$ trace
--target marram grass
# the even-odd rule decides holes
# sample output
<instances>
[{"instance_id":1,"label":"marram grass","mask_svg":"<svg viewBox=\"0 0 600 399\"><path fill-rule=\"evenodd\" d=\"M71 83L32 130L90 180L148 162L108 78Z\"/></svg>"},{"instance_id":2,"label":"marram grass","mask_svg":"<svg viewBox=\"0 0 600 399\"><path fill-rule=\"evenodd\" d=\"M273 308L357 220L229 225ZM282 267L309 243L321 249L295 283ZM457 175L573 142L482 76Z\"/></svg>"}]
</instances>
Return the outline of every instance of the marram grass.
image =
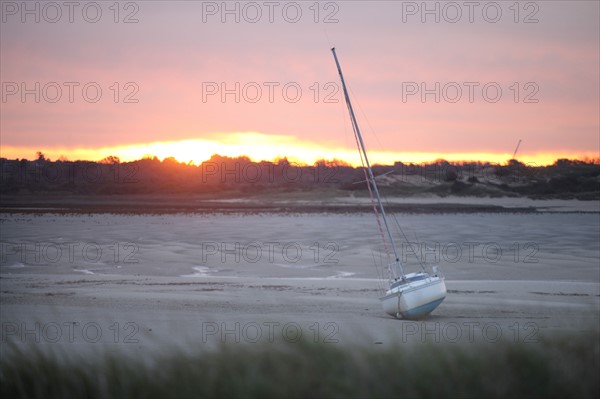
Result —
<instances>
[{"instance_id":1,"label":"marram grass","mask_svg":"<svg viewBox=\"0 0 600 399\"><path fill-rule=\"evenodd\" d=\"M70 356L63 358L37 350L4 350L0 367L0 392L3 398L138 398L237 397L275 398L290 397L392 397L410 398L433 397L511 398L515 397L564 398L599 398L600 346L598 334L594 334L546 339L536 344L460 345L438 345L396 346L391 348L309 343L222 346L214 351L193 353L176 350L153 358L152 364L130 356L110 354L91 358Z\"/></svg>"}]
</instances>

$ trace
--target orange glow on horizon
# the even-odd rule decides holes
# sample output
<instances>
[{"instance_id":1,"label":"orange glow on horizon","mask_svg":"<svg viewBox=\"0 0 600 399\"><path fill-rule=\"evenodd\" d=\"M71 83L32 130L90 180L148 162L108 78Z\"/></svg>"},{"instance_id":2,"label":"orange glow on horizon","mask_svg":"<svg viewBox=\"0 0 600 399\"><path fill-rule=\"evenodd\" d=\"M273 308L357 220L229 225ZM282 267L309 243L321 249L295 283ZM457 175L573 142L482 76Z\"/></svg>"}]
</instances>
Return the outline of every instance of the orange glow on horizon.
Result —
<instances>
[{"instance_id":1,"label":"orange glow on horizon","mask_svg":"<svg viewBox=\"0 0 600 399\"><path fill-rule=\"evenodd\" d=\"M99 161L109 156L117 156L123 163L139 160L145 157L156 157L161 160L172 157L180 162L198 164L208 160L215 154L234 158L244 156L250 158L253 162L270 161L286 158L291 162L301 165L313 165L320 160L339 160L356 167L361 165L358 152L355 148L331 147L306 141L302 142L293 136L271 135L253 132L214 135L215 138L157 142L98 148L39 148L3 146L1 157L9 159L34 159L36 152L40 151L48 158L52 160L64 159L68 160ZM510 160L513 154L497 152L415 152L369 151L368 155L372 164L391 165L398 161L417 164L430 162L441 159L451 162L476 161L502 164ZM518 161L528 164L543 166L552 164L558 159L598 160L598 154L593 152L576 153L566 152L557 152L521 153L517 155Z\"/></svg>"}]
</instances>

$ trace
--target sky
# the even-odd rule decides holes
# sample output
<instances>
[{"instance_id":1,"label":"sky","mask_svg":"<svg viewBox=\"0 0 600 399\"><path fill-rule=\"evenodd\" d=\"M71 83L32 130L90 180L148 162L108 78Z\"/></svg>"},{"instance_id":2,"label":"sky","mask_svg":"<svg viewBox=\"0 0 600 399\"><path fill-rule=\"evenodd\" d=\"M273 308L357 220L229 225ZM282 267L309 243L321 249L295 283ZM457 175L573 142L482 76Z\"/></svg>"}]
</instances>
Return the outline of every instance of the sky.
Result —
<instances>
[{"instance_id":1,"label":"sky","mask_svg":"<svg viewBox=\"0 0 600 399\"><path fill-rule=\"evenodd\" d=\"M149 155L199 163L216 153L229 156L247 155L255 161L285 158L310 165L318 159L338 159L355 165L360 162L331 49L335 45L372 163L423 162L437 159L506 162L521 139L517 160L545 165L559 158L600 158L600 14L598 1L475 1L471 2L351 1L297 1L217 2L195 1L75 2L1 1L0 70L1 83L0 137L1 157L33 159L39 150L51 159L98 160L112 154L127 162Z\"/></svg>"}]
</instances>

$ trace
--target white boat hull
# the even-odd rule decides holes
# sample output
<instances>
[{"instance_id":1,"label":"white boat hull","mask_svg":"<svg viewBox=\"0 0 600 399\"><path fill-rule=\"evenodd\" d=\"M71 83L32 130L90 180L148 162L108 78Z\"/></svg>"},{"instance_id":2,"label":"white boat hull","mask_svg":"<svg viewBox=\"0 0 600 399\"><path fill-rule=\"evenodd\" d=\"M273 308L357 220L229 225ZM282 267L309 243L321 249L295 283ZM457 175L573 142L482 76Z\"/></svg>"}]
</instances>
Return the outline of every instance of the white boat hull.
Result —
<instances>
[{"instance_id":1,"label":"white boat hull","mask_svg":"<svg viewBox=\"0 0 600 399\"><path fill-rule=\"evenodd\" d=\"M383 308L386 313L396 317L408 319L416 319L424 317L433 311L445 298L447 290L446 289L444 278L439 276L433 276L423 273L414 273L406 276L407 282L392 284L392 288L387 291L385 296L381 298ZM415 281L411 281L411 278L419 278Z\"/></svg>"}]
</instances>

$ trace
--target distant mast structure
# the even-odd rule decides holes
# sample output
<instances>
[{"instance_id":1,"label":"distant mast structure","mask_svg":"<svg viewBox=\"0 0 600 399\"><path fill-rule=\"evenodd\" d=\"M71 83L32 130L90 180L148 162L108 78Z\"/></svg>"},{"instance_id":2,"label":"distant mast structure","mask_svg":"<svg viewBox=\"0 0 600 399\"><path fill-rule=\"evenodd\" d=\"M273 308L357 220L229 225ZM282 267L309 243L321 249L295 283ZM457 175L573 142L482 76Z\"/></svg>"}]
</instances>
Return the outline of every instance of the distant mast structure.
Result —
<instances>
[{"instance_id":1,"label":"distant mast structure","mask_svg":"<svg viewBox=\"0 0 600 399\"><path fill-rule=\"evenodd\" d=\"M516 155L519 149L520 145L522 141L520 138L519 140L513 154L512 159L512 160L516 160Z\"/></svg>"}]
</instances>

